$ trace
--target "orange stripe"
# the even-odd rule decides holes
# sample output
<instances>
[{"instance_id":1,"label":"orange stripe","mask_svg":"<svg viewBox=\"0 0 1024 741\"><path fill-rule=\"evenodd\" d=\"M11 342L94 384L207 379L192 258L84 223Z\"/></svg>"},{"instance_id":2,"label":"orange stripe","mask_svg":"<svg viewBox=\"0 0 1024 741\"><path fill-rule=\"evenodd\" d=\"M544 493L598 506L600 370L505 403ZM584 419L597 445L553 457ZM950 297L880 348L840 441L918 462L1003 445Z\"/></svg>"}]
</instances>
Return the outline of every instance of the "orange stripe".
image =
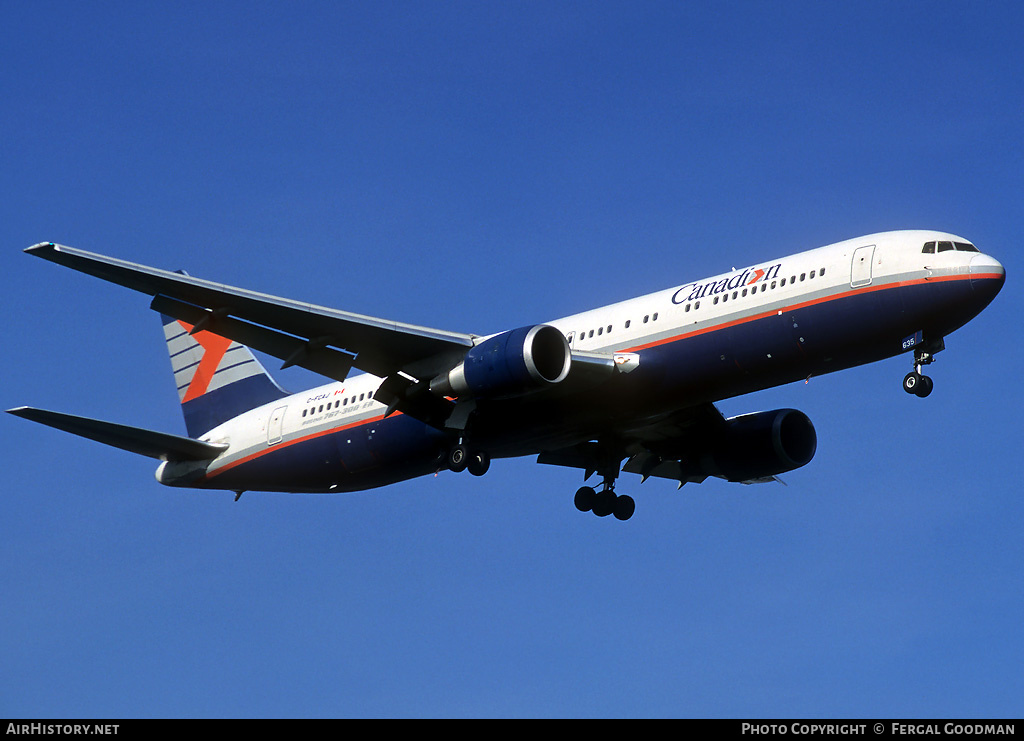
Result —
<instances>
[{"instance_id":1,"label":"orange stripe","mask_svg":"<svg viewBox=\"0 0 1024 741\"><path fill-rule=\"evenodd\" d=\"M374 417L321 431L288 441L284 441L257 451L206 474L201 480L208 480L222 473L267 454L282 449L326 435L335 433L363 425L380 421L384 419L384 415ZM391 416L399 416L402 412L396 412Z\"/></svg>"},{"instance_id":2,"label":"orange stripe","mask_svg":"<svg viewBox=\"0 0 1024 741\"><path fill-rule=\"evenodd\" d=\"M682 334L630 348L616 351L619 352L633 352L654 347L716 331L775 315L845 298L854 295L921 284L958 280L977 279L981 276L958 275L956 276L942 276L864 287L828 296L810 300L778 309L767 311ZM992 277L1000 278L999 274L992 274Z\"/></svg>"}]
</instances>

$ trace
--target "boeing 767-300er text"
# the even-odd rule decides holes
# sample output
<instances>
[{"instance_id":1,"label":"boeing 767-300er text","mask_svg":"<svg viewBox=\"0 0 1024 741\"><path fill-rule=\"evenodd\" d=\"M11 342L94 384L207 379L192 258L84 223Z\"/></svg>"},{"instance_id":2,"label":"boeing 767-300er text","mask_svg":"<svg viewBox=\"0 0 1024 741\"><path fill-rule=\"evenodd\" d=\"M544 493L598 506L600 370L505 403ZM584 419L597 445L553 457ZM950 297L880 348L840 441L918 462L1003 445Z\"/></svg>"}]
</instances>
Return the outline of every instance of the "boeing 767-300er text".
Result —
<instances>
[{"instance_id":1,"label":"boeing 767-300er text","mask_svg":"<svg viewBox=\"0 0 1024 741\"><path fill-rule=\"evenodd\" d=\"M484 337L393 322L245 290L50 243L29 247L27 253L153 296L151 307L160 313L189 438L29 407L9 409L12 414L160 460L156 478L165 485L235 491L342 492L368 489L446 469L484 475L492 458L537 455L538 462L578 468L603 480L598 489L582 486L574 501L581 511L628 520L635 508L633 498L614 492L621 471L687 483L713 476L741 483L763 482L809 463L816 450L816 432L805 414L788 408L723 418L715 401L910 352L914 367L902 381L905 391L924 398L933 387L922 369L944 345L944 337L966 323L991 302L1005 282L1004 266L961 237L934 231L897 231L870 235L759 264L560 319ZM299 394L288 394L268 375L249 348L323 375L331 382Z\"/></svg>"}]
</instances>

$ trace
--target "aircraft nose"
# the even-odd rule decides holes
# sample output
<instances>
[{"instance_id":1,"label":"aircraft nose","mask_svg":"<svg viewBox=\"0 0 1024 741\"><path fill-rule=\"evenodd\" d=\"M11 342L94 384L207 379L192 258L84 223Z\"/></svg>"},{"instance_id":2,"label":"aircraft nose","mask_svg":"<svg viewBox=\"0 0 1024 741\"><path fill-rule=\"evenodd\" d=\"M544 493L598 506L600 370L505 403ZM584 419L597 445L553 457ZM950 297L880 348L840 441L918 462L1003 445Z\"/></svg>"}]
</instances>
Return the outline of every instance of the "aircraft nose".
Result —
<instances>
[{"instance_id":1,"label":"aircraft nose","mask_svg":"<svg viewBox=\"0 0 1024 741\"><path fill-rule=\"evenodd\" d=\"M997 295L1005 281L1005 270L1002 264L995 259L985 254L977 254L971 261L970 266L971 284L974 291L986 294L989 301Z\"/></svg>"}]
</instances>

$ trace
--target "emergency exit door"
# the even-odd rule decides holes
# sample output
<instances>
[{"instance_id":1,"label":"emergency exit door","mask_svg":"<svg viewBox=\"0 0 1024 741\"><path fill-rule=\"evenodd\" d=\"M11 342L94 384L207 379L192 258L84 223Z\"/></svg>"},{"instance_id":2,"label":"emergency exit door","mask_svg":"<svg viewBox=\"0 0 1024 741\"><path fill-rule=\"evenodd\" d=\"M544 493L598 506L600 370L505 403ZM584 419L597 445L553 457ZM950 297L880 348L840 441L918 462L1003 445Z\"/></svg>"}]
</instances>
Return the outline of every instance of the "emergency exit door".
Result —
<instances>
[{"instance_id":1,"label":"emergency exit door","mask_svg":"<svg viewBox=\"0 0 1024 741\"><path fill-rule=\"evenodd\" d=\"M285 405L274 410L270 418L267 430L268 432L268 445L273 445L279 443L283 438L283 421L285 412L287 408Z\"/></svg>"},{"instance_id":2,"label":"emergency exit door","mask_svg":"<svg viewBox=\"0 0 1024 741\"><path fill-rule=\"evenodd\" d=\"M873 256L875 249L874 245L859 247L854 251L851 268L851 287L859 287L869 285L872 281L872 270Z\"/></svg>"}]
</instances>

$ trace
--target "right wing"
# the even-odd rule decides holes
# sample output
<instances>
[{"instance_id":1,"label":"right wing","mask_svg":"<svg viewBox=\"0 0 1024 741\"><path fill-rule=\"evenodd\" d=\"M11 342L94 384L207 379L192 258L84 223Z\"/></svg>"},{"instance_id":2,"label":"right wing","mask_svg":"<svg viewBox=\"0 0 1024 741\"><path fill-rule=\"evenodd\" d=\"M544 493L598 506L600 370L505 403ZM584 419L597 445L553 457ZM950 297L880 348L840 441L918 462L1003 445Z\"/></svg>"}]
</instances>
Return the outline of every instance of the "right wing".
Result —
<instances>
[{"instance_id":1,"label":"right wing","mask_svg":"<svg viewBox=\"0 0 1024 741\"><path fill-rule=\"evenodd\" d=\"M474 335L438 330L352 313L246 290L51 243L41 243L24 250L30 254L155 297L151 308L200 328L209 330L286 361L285 365L298 365L343 382L352 367L384 378L400 372L418 378L427 378L453 367L474 344Z\"/></svg>"},{"instance_id":2,"label":"right wing","mask_svg":"<svg viewBox=\"0 0 1024 741\"><path fill-rule=\"evenodd\" d=\"M565 448L542 452L538 457L539 463L578 468L585 470L585 480L596 472L613 480L619 471L641 475L643 480L653 476L677 481L680 487L689 482L700 483L710 476L745 484L777 482L779 474L804 466L813 458L818 442L812 423L803 413L792 409L781 409L744 414L726 419L713 404L705 402L673 413L658 421L614 430L603 439L592 440Z\"/></svg>"}]
</instances>

